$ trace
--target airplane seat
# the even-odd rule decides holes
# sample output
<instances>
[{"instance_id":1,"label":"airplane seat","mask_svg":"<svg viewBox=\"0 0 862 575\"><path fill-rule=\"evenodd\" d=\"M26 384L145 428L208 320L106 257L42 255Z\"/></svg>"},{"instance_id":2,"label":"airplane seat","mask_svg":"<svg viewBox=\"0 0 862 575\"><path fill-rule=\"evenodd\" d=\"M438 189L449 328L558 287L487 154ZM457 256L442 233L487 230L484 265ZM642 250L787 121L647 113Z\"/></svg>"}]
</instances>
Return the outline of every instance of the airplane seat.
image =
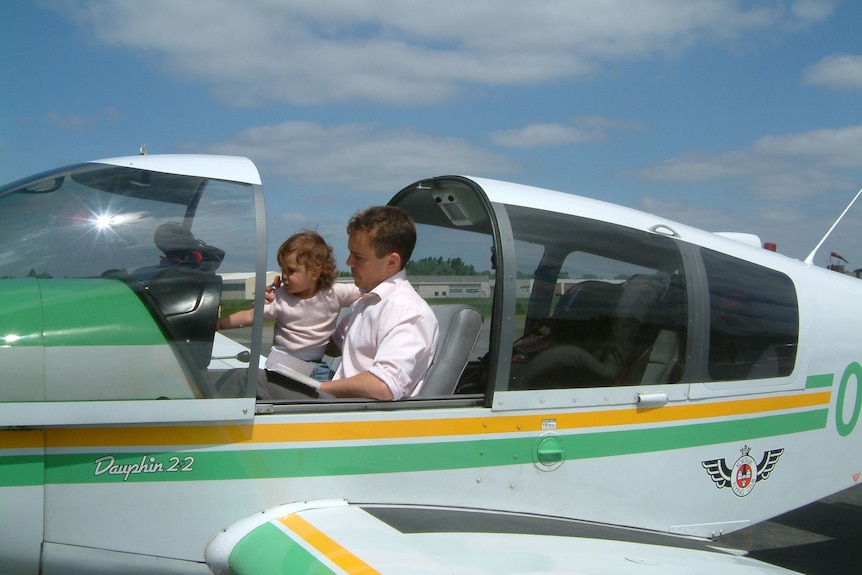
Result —
<instances>
[{"instance_id":1,"label":"airplane seat","mask_svg":"<svg viewBox=\"0 0 862 575\"><path fill-rule=\"evenodd\" d=\"M160 261L160 267L165 267L177 264L196 264L196 268L201 271L214 273L221 263L225 254L223 250L207 244L201 240L195 238L193 234L178 222L168 222L159 226L154 233L154 242L156 246L164 255Z\"/></svg>"},{"instance_id":2,"label":"airplane seat","mask_svg":"<svg viewBox=\"0 0 862 575\"><path fill-rule=\"evenodd\" d=\"M657 330L651 318L663 295L667 292L670 278L665 274L648 275L638 274L629 278L622 286L620 294L613 311L610 333L595 352L578 345L566 343L554 343L528 360L522 369L514 370L513 387L524 389L587 387L619 384L627 374L631 365L655 339Z\"/></svg>"},{"instance_id":3,"label":"airplane seat","mask_svg":"<svg viewBox=\"0 0 862 575\"><path fill-rule=\"evenodd\" d=\"M551 316L551 328L557 340L573 343L593 352L609 337L616 306L622 290L622 284L596 280L587 280L571 286L558 300Z\"/></svg>"},{"instance_id":4,"label":"airplane seat","mask_svg":"<svg viewBox=\"0 0 862 575\"><path fill-rule=\"evenodd\" d=\"M668 329L662 329L659 333L653 346L649 349L639 381L632 382L644 385L651 385L668 383L676 366L679 353L679 336L675 331Z\"/></svg>"},{"instance_id":5,"label":"airplane seat","mask_svg":"<svg viewBox=\"0 0 862 575\"><path fill-rule=\"evenodd\" d=\"M445 304L431 306L437 319L439 328L437 345L433 361L426 374L423 385L419 392L419 397L443 396L452 395L469 360L483 325L483 316L476 308L463 304Z\"/></svg>"},{"instance_id":6,"label":"airplane seat","mask_svg":"<svg viewBox=\"0 0 862 575\"><path fill-rule=\"evenodd\" d=\"M654 326L652 318L659 301L668 284L648 275L638 274L630 277L623 285L623 290L617 305L612 325L612 336L606 347L603 360L612 371L615 383L620 383L630 369L633 363L650 344L654 338Z\"/></svg>"},{"instance_id":7,"label":"airplane seat","mask_svg":"<svg viewBox=\"0 0 862 575\"><path fill-rule=\"evenodd\" d=\"M575 284L568 288L565 293L561 296L555 306L552 317L559 319L579 320L603 316L611 317L623 285L599 280L587 280Z\"/></svg>"},{"instance_id":8,"label":"airplane seat","mask_svg":"<svg viewBox=\"0 0 862 575\"><path fill-rule=\"evenodd\" d=\"M757 359L751 366L751 371L746 375L747 379L762 379L780 377L779 362L779 358L774 345L770 345L761 353Z\"/></svg>"},{"instance_id":9,"label":"airplane seat","mask_svg":"<svg viewBox=\"0 0 862 575\"><path fill-rule=\"evenodd\" d=\"M171 341L181 345L177 347L187 352L193 365L204 370L210 362L222 288L222 277L215 274L225 255L224 251L197 239L177 222L169 222L158 227L154 234L154 242L163 254L158 265L142 267L132 272L126 280L135 290L162 327Z\"/></svg>"},{"instance_id":10,"label":"airplane seat","mask_svg":"<svg viewBox=\"0 0 862 575\"><path fill-rule=\"evenodd\" d=\"M149 282L147 290L157 302L157 306L164 320L164 325L172 340L180 344L190 352L194 365L201 369L205 369L211 361L212 351L222 290L222 277L217 275L195 273L191 275L177 276L160 276Z\"/></svg>"},{"instance_id":11,"label":"airplane seat","mask_svg":"<svg viewBox=\"0 0 862 575\"><path fill-rule=\"evenodd\" d=\"M649 308L640 326L640 331L632 360L617 383L624 385L646 385L667 383L679 376L678 372L683 368L680 362L684 318L685 288L684 279L680 276L676 275L671 277L666 288L656 304Z\"/></svg>"}]
</instances>

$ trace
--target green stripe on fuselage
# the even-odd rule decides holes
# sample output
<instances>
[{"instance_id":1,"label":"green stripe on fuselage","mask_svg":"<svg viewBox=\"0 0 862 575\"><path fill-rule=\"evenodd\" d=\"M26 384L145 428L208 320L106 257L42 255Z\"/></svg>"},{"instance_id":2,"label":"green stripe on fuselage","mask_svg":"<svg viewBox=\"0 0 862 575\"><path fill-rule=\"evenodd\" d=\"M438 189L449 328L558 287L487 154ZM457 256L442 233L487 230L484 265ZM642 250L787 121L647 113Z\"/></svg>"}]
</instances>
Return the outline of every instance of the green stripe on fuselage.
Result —
<instances>
[{"instance_id":1,"label":"green stripe on fuselage","mask_svg":"<svg viewBox=\"0 0 862 575\"><path fill-rule=\"evenodd\" d=\"M329 447L288 447L273 449L246 449L191 452L111 453L114 468L106 454L79 454L67 453L46 455L46 483L91 483L137 481L181 481L335 476L493 467L531 463L537 439L535 434L523 437L377 445L345 445ZM702 423L625 430L561 434L565 460L575 460L664 451L783 435L826 428L828 409L817 409L804 412Z\"/></svg>"},{"instance_id":2,"label":"green stripe on fuselage","mask_svg":"<svg viewBox=\"0 0 862 575\"><path fill-rule=\"evenodd\" d=\"M834 375L832 374L824 374L820 375L811 375L807 377L805 389L818 389L831 387L833 385Z\"/></svg>"},{"instance_id":3,"label":"green stripe on fuselage","mask_svg":"<svg viewBox=\"0 0 862 575\"><path fill-rule=\"evenodd\" d=\"M16 455L12 456L0 457L0 469L2 469L2 473L0 473L0 488L5 487L15 487L43 485L45 481L45 477L43 471L43 460L41 455Z\"/></svg>"}]
</instances>

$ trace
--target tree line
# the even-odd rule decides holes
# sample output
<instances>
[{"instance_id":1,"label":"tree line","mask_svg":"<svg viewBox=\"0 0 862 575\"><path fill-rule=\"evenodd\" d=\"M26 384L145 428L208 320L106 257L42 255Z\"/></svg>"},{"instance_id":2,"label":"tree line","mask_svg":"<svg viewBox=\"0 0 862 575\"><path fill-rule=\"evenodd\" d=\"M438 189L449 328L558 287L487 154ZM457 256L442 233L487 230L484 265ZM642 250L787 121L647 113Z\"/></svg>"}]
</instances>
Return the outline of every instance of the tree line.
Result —
<instances>
[{"instance_id":1,"label":"tree line","mask_svg":"<svg viewBox=\"0 0 862 575\"><path fill-rule=\"evenodd\" d=\"M467 264L459 257L452 258L434 257L428 257L417 260L410 260L405 267L408 274L416 276L474 276L479 275L489 277L494 275L492 271L477 271L473 265ZM341 271L340 276L345 277L350 275L350 271Z\"/></svg>"}]
</instances>

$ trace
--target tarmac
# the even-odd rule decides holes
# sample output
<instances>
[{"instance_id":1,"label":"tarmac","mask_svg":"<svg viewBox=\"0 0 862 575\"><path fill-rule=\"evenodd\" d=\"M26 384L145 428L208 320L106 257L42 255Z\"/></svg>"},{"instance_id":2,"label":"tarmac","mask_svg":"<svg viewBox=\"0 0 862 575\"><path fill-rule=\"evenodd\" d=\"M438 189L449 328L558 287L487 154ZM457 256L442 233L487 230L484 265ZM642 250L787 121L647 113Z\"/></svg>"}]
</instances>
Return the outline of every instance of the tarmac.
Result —
<instances>
[{"instance_id":1,"label":"tarmac","mask_svg":"<svg viewBox=\"0 0 862 575\"><path fill-rule=\"evenodd\" d=\"M722 537L717 541L722 545L748 551L750 557L808 575L859 575L862 571L862 485L858 485L770 520Z\"/></svg>"},{"instance_id":2,"label":"tarmac","mask_svg":"<svg viewBox=\"0 0 862 575\"><path fill-rule=\"evenodd\" d=\"M721 537L717 542L721 546L747 551L749 556L764 562L780 566L805 575L862 575L862 483L806 506L753 526ZM251 328L230 330L227 335L246 346L250 346ZM266 355L271 344L271 327L264 327L262 351Z\"/></svg>"}]
</instances>

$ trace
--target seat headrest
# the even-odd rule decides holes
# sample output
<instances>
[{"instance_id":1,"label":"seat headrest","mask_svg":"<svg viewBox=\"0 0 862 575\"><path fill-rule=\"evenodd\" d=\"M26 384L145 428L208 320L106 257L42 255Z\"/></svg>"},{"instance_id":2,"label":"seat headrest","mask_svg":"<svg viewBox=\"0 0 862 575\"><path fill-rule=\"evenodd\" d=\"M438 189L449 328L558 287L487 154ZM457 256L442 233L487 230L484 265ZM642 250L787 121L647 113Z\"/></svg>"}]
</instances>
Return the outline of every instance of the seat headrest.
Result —
<instances>
[{"instance_id":1,"label":"seat headrest","mask_svg":"<svg viewBox=\"0 0 862 575\"><path fill-rule=\"evenodd\" d=\"M165 257L162 262L163 265L182 262L205 263L214 271L221 263L225 254L223 250L207 244L201 240L196 239L193 234L178 222L168 222L159 226L154 233L154 242L157 248L164 253Z\"/></svg>"}]
</instances>

